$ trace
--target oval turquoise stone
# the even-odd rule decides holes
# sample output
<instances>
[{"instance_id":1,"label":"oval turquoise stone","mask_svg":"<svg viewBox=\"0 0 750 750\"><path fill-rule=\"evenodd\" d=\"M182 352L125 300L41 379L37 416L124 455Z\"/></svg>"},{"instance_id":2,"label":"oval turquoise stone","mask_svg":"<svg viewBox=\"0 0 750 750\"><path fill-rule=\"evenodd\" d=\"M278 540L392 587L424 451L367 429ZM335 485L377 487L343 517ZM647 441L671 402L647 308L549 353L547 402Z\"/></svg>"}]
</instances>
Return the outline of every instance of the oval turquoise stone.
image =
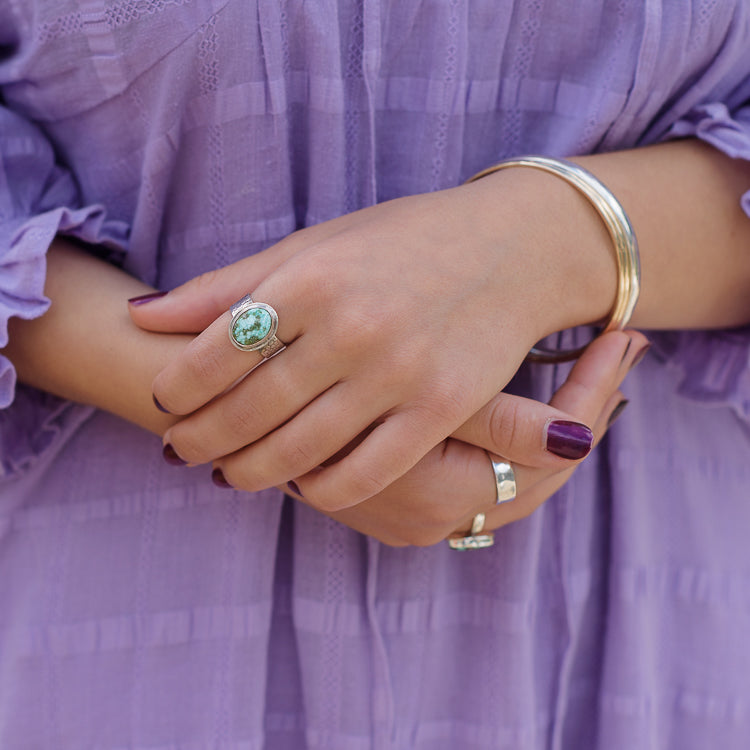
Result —
<instances>
[{"instance_id":1,"label":"oval turquoise stone","mask_svg":"<svg viewBox=\"0 0 750 750\"><path fill-rule=\"evenodd\" d=\"M261 308L253 308L242 313L233 324L232 331L232 335L239 345L246 346L251 346L258 343L266 337L271 330L272 322L271 315L265 310Z\"/></svg>"}]
</instances>

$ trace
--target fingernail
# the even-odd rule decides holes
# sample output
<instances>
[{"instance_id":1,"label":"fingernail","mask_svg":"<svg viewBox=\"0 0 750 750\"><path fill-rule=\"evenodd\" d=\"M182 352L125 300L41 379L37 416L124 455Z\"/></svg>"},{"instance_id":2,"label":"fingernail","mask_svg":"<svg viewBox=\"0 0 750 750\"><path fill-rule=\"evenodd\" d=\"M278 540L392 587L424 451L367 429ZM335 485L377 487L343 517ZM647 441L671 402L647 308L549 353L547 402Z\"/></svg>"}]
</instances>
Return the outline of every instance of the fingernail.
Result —
<instances>
[{"instance_id":1,"label":"fingernail","mask_svg":"<svg viewBox=\"0 0 750 750\"><path fill-rule=\"evenodd\" d=\"M637 366L643 359L651 348L651 344L648 343L642 347L635 356L630 366L631 370Z\"/></svg>"},{"instance_id":2,"label":"fingernail","mask_svg":"<svg viewBox=\"0 0 750 750\"><path fill-rule=\"evenodd\" d=\"M545 441L546 450L561 457L576 460L585 457L590 451L593 444L593 433L586 425L572 421L558 420L550 420L547 425Z\"/></svg>"},{"instance_id":3,"label":"fingernail","mask_svg":"<svg viewBox=\"0 0 750 750\"><path fill-rule=\"evenodd\" d=\"M170 414L170 412L160 404L155 395L152 394L152 398L155 405L161 412L165 413Z\"/></svg>"},{"instance_id":4,"label":"fingernail","mask_svg":"<svg viewBox=\"0 0 750 750\"><path fill-rule=\"evenodd\" d=\"M613 410L608 419L607 428L611 427L614 422L615 422L625 409L629 402L627 399L622 399Z\"/></svg>"},{"instance_id":5,"label":"fingernail","mask_svg":"<svg viewBox=\"0 0 750 750\"><path fill-rule=\"evenodd\" d=\"M212 472L211 476L213 483L219 487L224 488L232 488L231 484L227 481L221 469L216 467Z\"/></svg>"},{"instance_id":6,"label":"fingernail","mask_svg":"<svg viewBox=\"0 0 750 750\"><path fill-rule=\"evenodd\" d=\"M296 482L292 480L287 482L287 487L294 493L304 498L304 496Z\"/></svg>"},{"instance_id":7,"label":"fingernail","mask_svg":"<svg viewBox=\"0 0 750 750\"><path fill-rule=\"evenodd\" d=\"M162 455L165 461L172 465L179 466L183 466L188 463L179 456L171 444L167 443L163 447Z\"/></svg>"},{"instance_id":8,"label":"fingernail","mask_svg":"<svg viewBox=\"0 0 750 750\"><path fill-rule=\"evenodd\" d=\"M628 341L625 351L624 351L620 361L620 366L624 362L631 348L632 344L632 339L629 338Z\"/></svg>"},{"instance_id":9,"label":"fingernail","mask_svg":"<svg viewBox=\"0 0 750 750\"><path fill-rule=\"evenodd\" d=\"M168 293L165 291L159 291L138 296L128 299L128 303L135 306L139 306L159 298L163 297Z\"/></svg>"}]
</instances>

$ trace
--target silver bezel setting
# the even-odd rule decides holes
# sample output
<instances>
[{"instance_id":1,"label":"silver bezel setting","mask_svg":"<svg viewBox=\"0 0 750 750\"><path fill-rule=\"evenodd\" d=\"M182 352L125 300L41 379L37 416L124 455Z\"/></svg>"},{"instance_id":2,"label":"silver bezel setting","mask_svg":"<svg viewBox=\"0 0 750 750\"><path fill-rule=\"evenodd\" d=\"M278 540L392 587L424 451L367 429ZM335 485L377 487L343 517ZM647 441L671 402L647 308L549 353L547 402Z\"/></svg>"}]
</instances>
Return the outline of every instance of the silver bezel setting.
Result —
<instances>
[{"instance_id":1,"label":"silver bezel setting","mask_svg":"<svg viewBox=\"0 0 750 750\"><path fill-rule=\"evenodd\" d=\"M242 351L260 351L264 357L270 356L283 348L284 344L275 337L278 329L278 315L273 307L267 304L253 301L251 295L247 295L230 307L231 317L228 327L229 338L235 348ZM270 315L271 323L269 331L263 338L253 344L248 345L239 343L234 335L233 328L238 319L247 312L256 309L265 310Z\"/></svg>"}]
</instances>

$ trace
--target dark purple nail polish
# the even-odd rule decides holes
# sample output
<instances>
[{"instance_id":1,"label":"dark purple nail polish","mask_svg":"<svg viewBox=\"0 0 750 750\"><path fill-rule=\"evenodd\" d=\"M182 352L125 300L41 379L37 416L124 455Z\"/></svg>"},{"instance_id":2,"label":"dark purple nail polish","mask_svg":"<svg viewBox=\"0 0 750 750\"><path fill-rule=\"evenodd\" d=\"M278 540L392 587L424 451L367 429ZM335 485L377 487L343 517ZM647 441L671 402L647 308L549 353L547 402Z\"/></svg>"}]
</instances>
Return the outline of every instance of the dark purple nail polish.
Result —
<instances>
[{"instance_id":1,"label":"dark purple nail polish","mask_svg":"<svg viewBox=\"0 0 750 750\"><path fill-rule=\"evenodd\" d=\"M643 359L651 348L651 344L648 343L642 347L635 356L630 366L631 370L637 366Z\"/></svg>"},{"instance_id":2,"label":"dark purple nail polish","mask_svg":"<svg viewBox=\"0 0 750 750\"><path fill-rule=\"evenodd\" d=\"M287 487L294 493L301 497L305 497L304 496L296 482L292 480L287 482Z\"/></svg>"},{"instance_id":3,"label":"dark purple nail polish","mask_svg":"<svg viewBox=\"0 0 750 750\"><path fill-rule=\"evenodd\" d=\"M211 476L213 483L219 487L224 488L233 488L230 484L226 479L221 469L216 467L212 472Z\"/></svg>"},{"instance_id":4,"label":"dark purple nail polish","mask_svg":"<svg viewBox=\"0 0 750 750\"><path fill-rule=\"evenodd\" d=\"M155 396L155 395L152 394L152 398L155 405L161 412L169 414L170 413L167 409L162 406Z\"/></svg>"},{"instance_id":5,"label":"dark purple nail polish","mask_svg":"<svg viewBox=\"0 0 750 750\"><path fill-rule=\"evenodd\" d=\"M163 297L168 293L165 291L159 291L138 296L128 299L128 303L135 306L139 306L159 298Z\"/></svg>"},{"instance_id":6,"label":"dark purple nail polish","mask_svg":"<svg viewBox=\"0 0 750 750\"><path fill-rule=\"evenodd\" d=\"M618 418L622 413L629 402L627 399L622 399L613 410L608 419L607 428L611 427L612 425Z\"/></svg>"},{"instance_id":7,"label":"dark purple nail polish","mask_svg":"<svg viewBox=\"0 0 750 750\"><path fill-rule=\"evenodd\" d=\"M165 461L172 465L179 466L183 466L188 463L178 455L171 444L168 443L164 445L162 453Z\"/></svg>"},{"instance_id":8,"label":"dark purple nail polish","mask_svg":"<svg viewBox=\"0 0 750 750\"><path fill-rule=\"evenodd\" d=\"M632 339L628 339L628 342L625 351L624 351L620 361L620 366L624 362L627 357L632 345Z\"/></svg>"},{"instance_id":9,"label":"dark purple nail polish","mask_svg":"<svg viewBox=\"0 0 750 750\"><path fill-rule=\"evenodd\" d=\"M547 426L545 446L548 451L563 458L575 460L585 457L589 452L593 444L593 433L586 425L572 421L558 420L551 420Z\"/></svg>"}]
</instances>

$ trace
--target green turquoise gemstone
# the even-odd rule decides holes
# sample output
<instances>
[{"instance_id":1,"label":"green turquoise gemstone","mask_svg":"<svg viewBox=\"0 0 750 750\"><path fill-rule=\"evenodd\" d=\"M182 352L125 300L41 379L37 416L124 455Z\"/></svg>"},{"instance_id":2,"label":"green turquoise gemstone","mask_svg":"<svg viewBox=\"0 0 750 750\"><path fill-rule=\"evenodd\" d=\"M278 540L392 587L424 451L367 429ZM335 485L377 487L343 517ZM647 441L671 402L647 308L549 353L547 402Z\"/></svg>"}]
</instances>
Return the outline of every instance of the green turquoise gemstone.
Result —
<instances>
[{"instance_id":1,"label":"green turquoise gemstone","mask_svg":"<svg viewBox=\"0 0 750 750\"><path fill-rule=\"evenodd\" d=\"M265 338L270 332L272 325L272 318L268 311L261 308L253 308L242 313L233 324L232 329L232 335L236 342L243 346L253 346Z\"/></svg>"}]
</instances>

